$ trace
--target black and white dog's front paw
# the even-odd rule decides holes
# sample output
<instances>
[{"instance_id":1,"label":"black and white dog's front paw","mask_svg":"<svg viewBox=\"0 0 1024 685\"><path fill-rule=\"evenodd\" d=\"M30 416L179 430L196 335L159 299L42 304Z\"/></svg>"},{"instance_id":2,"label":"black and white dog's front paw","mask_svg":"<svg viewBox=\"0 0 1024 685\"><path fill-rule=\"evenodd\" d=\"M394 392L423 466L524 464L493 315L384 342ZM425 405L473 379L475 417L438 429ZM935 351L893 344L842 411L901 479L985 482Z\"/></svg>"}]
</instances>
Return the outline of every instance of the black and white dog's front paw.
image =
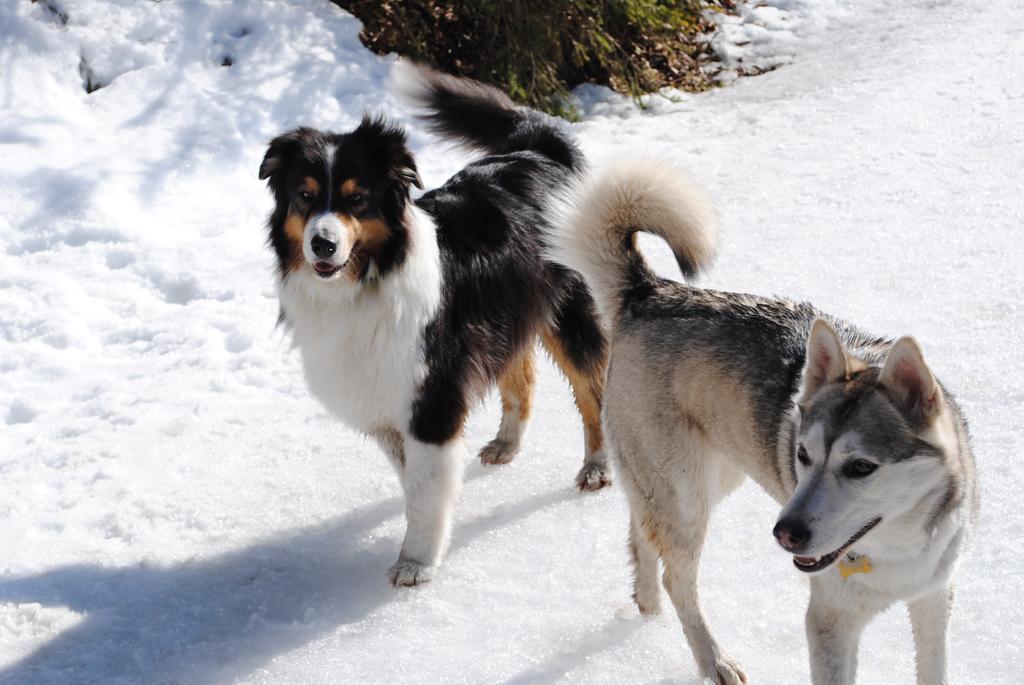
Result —
<instances>
[{"instance_id":1,"label":"black and white dog's front paw","mask_svg":"<svg viewBox=\"0 0 1024 685\"><path fill-rule=\"evenodd\" d=\"M575 483L578 490L583 491L597 491L612 484L612 477L610 469L605 461L587 461L576 476Z\"/></svg>"}]
</instances>

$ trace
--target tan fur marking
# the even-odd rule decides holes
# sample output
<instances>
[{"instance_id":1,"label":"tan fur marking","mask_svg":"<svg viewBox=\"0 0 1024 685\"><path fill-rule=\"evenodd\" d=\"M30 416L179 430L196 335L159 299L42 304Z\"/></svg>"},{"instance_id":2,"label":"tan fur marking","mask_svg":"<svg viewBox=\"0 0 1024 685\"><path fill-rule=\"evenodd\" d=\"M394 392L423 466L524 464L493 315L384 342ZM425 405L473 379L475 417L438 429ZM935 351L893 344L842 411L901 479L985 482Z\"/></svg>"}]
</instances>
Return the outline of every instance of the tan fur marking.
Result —
<instances>
[{"instance_id":1,"label":"tan fur marking","mask_svg":"<svg viewBox=\"0 0 1024 685\"><path fill-rule=\"evenodd\" d=\"M405 444L403 435L398 430L391 426L386 424L382 424L369 430L367 434L373 438L392 461L396 467L400 469L405 466Z\"/></svg>"},{"instance_id":2,"label":"tan fur marking","mask_svg":"<svg viewBox=\"0 0 1024 685\"><path fill-rule=\"evenodd\" d=\"M368 261L365 255L357 250L353 250L350 254L349 258L344 267L342 273L347 279L354 283L359 281L365 273L368 266Z\"/></svg>"},{"instance_id":3,"label":"tan fur marking","mask_svg":"<svg viewBox=\"0 0 1024 685\"><path fill-rule=\"evenodd\" d=\"M362 220L346 213L337 212L335 215L348 234L349 243L352 247L348 263L345 268L344 273L351 281L357 281L364 276L371 260L376 256L380 248L387 240L390 235L390 229L384 221L373 218Z\"/></svg>"},{"instance_id":4,"label":"tan fur marking","mask_svg":"<svg viewBox=\"0 0 1024 685\"><path fill-rule=\"evenodd\" d=\"M343 181L339 186L340 192L344 195L349 195L359 190L363 190L358 185L356 178L350 178Z\"/></svg>"},{"instance_id":5,"label":"tan fur marking","mask_svg":"<svg viewBox=\"0 0 1024 685\"><path fill-rule=\"evenodd\" d=\"M314 178L310 176L306 176L303 180L303 189L308 191L315 195L319 195L321 189L318 181Z\"/></svg>"},{"instance_id":6,"label":"tan fur marking","mask_svg":"<svg viewBox=\"0 0 1024 685\"><path fill-rule=\"evenodd\" d=\"M365 246L376 246L386 241L390 235L390 229L384 221L377 219L370 219L362 220L351 218L350 221L355 225L356 239Z\"/></svg>"},{"instance_id":7,"label":"tan fur marking","mask_svg":"<svg viewBox=\"0 0 1024 685\"><path fill-rule=\"evenodd\" d=\"M306 221L306 218L295 214L289 213L284 223L285 234L290 246L290 260L288 266L289 271L299 269L305 261L303 254L303 244Z\"/></svg>"},{"instance_id":8,"label":"tan fur marking","mask_svg":"<svg viewBox=\"0 0 1024 685\"><path fill-rule=\"evenodd\" d=\"M559 338L549 331L545 331L542 337L543 344L553 360L559 367L570 382L576 403L584 424L588 452L596 452L603 447L603 435L600 421L601 401L604 389L604 366L599 364L593 372L588 372L577 367L572 361Z\"/></svg>"},{"instance_id":9,"label":"tan fur marking","mask_svg":"<svg viewBox=\"0 0 1024 685\"><path fill-rule=\"evenodd\" d=\"M531 412L532 404L532 392L535 378L534 355L534 349L532 341L517 358L513 359L499 379L498 384L501 396L503 409L507 412L516 411L520 420L525 421Z\"/></svg>"}]
</instances>

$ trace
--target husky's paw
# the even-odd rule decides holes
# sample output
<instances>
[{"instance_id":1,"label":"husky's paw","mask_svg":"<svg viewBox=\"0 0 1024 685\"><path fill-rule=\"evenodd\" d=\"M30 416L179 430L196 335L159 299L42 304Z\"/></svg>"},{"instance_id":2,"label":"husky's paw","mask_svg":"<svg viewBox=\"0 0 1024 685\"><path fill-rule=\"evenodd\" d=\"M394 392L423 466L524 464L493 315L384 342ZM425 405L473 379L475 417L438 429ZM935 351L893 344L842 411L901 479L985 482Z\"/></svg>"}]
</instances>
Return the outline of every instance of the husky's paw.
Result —
<instances>
[{"instance_id":1,"label":"husky's paw","mask_svg":"<svg viewBox=\"0 0 1024 685\"><path fill-rule=\"evenodd\" d=\"M656 600L649 603L637 601L636 604L640 614L646 618L651 618L660 615L662 609L661 606L660 601Z\"/></svg>"},{"instance_id":2,"label":"husky's paw","mask_svg":"<svg viewBox=\"0 0 1024 685\"><path fill-rule=\"evenodd\" d=\"M710 676L705 678L705 682L709 682L715 685L744 685L749 682L746 674L736 661L726 654L720 654L715 663Z\"/></svg>"},{"instance_id":3,"label":"husky's paw","mask_svg":"<svg viewBox=\"0 0 1024 685\"><path fill-rule=\"evenodd\" d=\"M607 486L611 485L612 481L610 471L606 464L594 463L587 462L581 469L577 475L575 481L576 487L581 491L595 491Z\"/></svg>"},{"instance_id":4,"label":"husky's paw","mask_svg":"<svg viewBox=\"0 0 1024 685\"><path fill-rule=\"evenodd\" d=\"M487 465L497 465L510 463L519 451L519 446L507 440L496 438L491 441L480 451L479 456L481 463Z\"/></svg>"},{"instance_id":5,"label":"husky's paw","mask_svg":"<svg viewBox=\"0 0 1024 685\"><path fill-rule=\"evenodd\" d=\"M656 616L661 613L661 606L660 597L656 595L650 597L646 596L642 596L640 592L635 592L633 598L636 605L641 615L648 618Z\"/></svg>"},{"instance_id":6,"label":"husky's paw","mask_svg":"<svg viewBox=\"0 0 1024 685\"><path fill-rule=\"evenodd\" d=\"M400 558L388 571L388 575L391 585L395 588L416 586L427 582L431 580L437 567L428 566L414 560Z\"/></svg>"}]
</instances>

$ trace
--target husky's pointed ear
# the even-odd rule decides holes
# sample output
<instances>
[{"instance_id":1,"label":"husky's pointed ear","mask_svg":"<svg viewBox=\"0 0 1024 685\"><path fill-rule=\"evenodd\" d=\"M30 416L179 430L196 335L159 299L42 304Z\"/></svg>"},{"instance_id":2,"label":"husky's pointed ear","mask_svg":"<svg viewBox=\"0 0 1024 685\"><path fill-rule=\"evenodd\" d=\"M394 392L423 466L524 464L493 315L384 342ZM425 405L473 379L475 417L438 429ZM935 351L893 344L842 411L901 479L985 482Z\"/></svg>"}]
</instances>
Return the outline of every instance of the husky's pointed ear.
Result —
<instances>
[{"instance_id":1,"label":"husky's pointed ear","mask_svg":"<svg viewBox=\"0 0 1024 685\"><path fill-rule=\"evenodd\" d=\"M823 385L845 378L848 373L847 360L837 333L826 320L819 318L812 323L807 343L806 356L799 404L805 404Z\"/></svg>"},{"instance_id":2,"label":"husky's pointed ear","mask_svg":"<svg viewBox=\"0 0 1024 685\"><path fill-rule=\"evenodd\" d=\"M942 402L942 391L930 369L925 362L920 347L912 337L906 336L899 339L892 347L880 374L878 383L898 407L914 419L929 421L938 415Z\"/></svg>"}]
</instances>

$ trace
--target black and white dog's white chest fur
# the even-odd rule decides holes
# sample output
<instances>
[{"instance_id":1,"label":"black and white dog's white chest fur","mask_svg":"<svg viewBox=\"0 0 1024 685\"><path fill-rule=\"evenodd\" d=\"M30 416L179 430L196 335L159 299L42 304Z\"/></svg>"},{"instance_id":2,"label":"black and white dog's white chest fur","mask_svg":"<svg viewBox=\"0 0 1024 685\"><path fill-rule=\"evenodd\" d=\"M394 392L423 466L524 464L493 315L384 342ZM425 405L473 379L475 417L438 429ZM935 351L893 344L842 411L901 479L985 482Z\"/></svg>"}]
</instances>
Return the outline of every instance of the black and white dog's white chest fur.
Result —
<instances>
[{"instance_id":1,"label":"black and white dog's white chest fur","mask_svg":"<svg viewBox=\"0 0 1024 685\"><path fill-rule=\"evenodd\" d=\"M325 293L317 276L303 272L281 277L279 295L283 314L291 328L294 346L300 351L307 382L312 393L335 415L353 428L372 434L388 427L408 426L412 418L412 407L427 373L424 336L428 325L437 317L441 302L442 275L434 224L430 216L410 205L406 217L410 246L406 261L386 278L372 279L356 288L347 288L339 293Z\"/></svg>"},{"instance_id":2,"label":"black and white dog's white chest fur","mask_svg":"<svg viewBox=\"0 0 1024 685\"><path fill-rule=\"evenodd\" d=\"M484 463L508 463L519 450L532 398L534 348L539 338L569 379L584 422L586 452L577 483L582 490L596 489L610 483L599 421L607 350L592 298L579 275L542 257L552 195L580 172L584 160L573 142L545 115L515 107L502 93L480 84L418 71L411 84L435 129L489 153L414 202L409 188L422 185L402 129L384 120L367 118L355 130L343 134L300 128L273 139L259 171L275 195L276 206L268 222L269 241L277 256L281 314L301 355L309 388L330 412L350 426L375 438L397 469L406 495L407 532L400 556L389 575L394 585L414 585L430 579L446 547L465 454L461 436L468 411L497 383L504 412L498 436L480 452Z\"/></svg>"}]
</instances>

